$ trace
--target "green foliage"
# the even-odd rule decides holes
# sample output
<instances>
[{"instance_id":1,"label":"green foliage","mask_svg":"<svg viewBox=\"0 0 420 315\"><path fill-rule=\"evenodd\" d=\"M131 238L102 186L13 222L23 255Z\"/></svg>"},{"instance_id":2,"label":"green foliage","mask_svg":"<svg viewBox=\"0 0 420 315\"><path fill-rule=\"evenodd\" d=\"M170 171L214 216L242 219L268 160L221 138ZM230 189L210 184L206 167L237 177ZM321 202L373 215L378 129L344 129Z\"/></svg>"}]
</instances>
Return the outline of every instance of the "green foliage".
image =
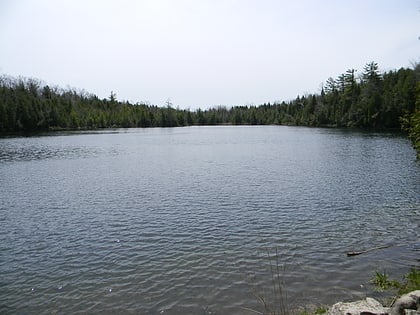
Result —
<instances>
[{"instance_id":1,"label":"green foliage","mask_svg":"<svg viewBox=\"0 0 420 315\"><path fill-rule=\"evenodd\" d=\"M325 314L328 310L326 307L320 306L322 307L318 307L315 311L314 314L317 315Z\"/></svg>"},{"instance_id":2,"label":"green foliage","mask_svg":"<svg viewBox=\"0 0 420 315\"><path fill-rule=\"evenodd\" d=\"M20 132L69 129L89 129L123 127L166 127L183 126L188 122L193 123L193 119L187 119L187 111L174 109L169 106L164 108L142 104L134 104L118 101L115 93L111 92L110 98L101 100L96 96L83 91L69 90L64 90L47 86L42 86L42 83L33 79L16 78L1 75L0 80L0 132Z\"/></svg>"},{"instance_id":3,"label":"green foliage","mask_svg":"<svg viewBox=\"0 0 420 315\"><path fill-rule=\"evenodd\" d=\"M403 294L416 290L420 290L420 269L417 269L413 268L409 273L404 276L404 279L400 289L399 290L399 294Z\"/></svg>"},{"instance_id":4,"label":"green foliage","mask_svg":"<svg viewBox=\"0 0 420 315\"><path fill-rule=\"evenodd\" d=\"M379 72L377 63L371 61L364 68L360 78L356 77L356 69L350 69L336 78L328 78L320 94L308 94L287 102L265 103L258 106L237 106L229 108L220 106L204 110L191 111L172 108L169 101L165 107L143 104L117 100L116 94L112 91L109 98L101 100L96 96L85 91L66 90L46 85L34 79L0 76L0 132L34 131L68 129L86 129L120 127L169 127L193 125L218 125L223 124L246 125L293 125L366 128L400 128L402 124L420 154L420 89L417 77L420 71L418 65L413 69L401 69L384 73Z\"/></svg>"},{"instance_id":5,"label":"green foliage","mask_svg":"<svg viewBox=\"0 0 420 315\"><path fill-rule=\"evenodd\" d=\"M388 276L385 271L382 272L376 271L375 275L371 281L375 286L377 291L382 291L392 289L397 289L399 295L400 295L416 290L420 290L420 269L412 268L408 274L404 275L402 282L394 280L390 280Z\"/></svg>"},{"instance_id":6,"label":"green foliage","mask_svg":"<svg viewBox=\"0 0 420 315\"><path fill-rule=\"evenodd\" d=\"M413 143L413 145L417 152L417 156L420 160L420 82L417 82L416 91L416 106L415 111L411 114L407 115L401 119L403 127L403 129L407 131L409 137Z\"/></svg>"},{"instance_id":7,"label":"green foliage","mask_svg":"<svg viewBox=\"0 0 420 315\"><path fill-rule=\"evenodd\" d=\"M300 315L321 315L327 313L328 309L324 306L320 306L314 310L306 310L306 309L298 313Z\"/></svg>"},{"instance_id":8,"label":"green foliage","mask_svg":"<svg viewBox=\"0 0 420 315\"><path fill-rule=\"evenodd\" d=\"M405 116L401 120L403 125L403 129L408 132L408 136L411 140L415 149L417 152L417 156L420 160L420 110L416 110L416 112L410 115Z\"/></svg>"},{"instance_id":9,"label":"green foliage","mask_svg":"<svg viewBox=\"0 0 420 315\"><path fill-rule=\"evenodd\" d=\"M375 285L375 289L378 291L382 291L387 290L393 288L399 288L400 284L396 281L390 280L386 272L385 271L381 272L376 270L374 278L370 281Z\"/></svg>"}]
</instances>

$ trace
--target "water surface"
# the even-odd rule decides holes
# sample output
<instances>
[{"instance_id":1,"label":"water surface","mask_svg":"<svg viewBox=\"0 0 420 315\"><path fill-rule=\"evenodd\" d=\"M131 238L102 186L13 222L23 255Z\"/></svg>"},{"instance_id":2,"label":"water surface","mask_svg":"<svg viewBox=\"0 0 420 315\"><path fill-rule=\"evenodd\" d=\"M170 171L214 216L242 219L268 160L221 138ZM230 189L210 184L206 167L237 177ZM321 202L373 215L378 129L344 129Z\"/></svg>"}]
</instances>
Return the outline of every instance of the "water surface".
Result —
<instances>
[{"instance_id":1,"label":"water surface","mask_svg":"<svg viewBox=\"0 0 420 315\"><path fill-rule=\"evenodd\" d=\"M375 270L385 270L397 279L420 262L420 166L408 140L399 135L391 134L277 126L253 127L220 126L155 129L136 129L95 132L56 133L52 135L0 139L0 312L30 314L72 313L199 314L250 314L244 308L264 311L254 294L260 294L273 301L270 262L275 265L277 259L286 285L289 305L328 303L362 297L373 292L368 282ZM348 259L345 252L383 245L392 246Z\"/></svg>"}]
</instances>

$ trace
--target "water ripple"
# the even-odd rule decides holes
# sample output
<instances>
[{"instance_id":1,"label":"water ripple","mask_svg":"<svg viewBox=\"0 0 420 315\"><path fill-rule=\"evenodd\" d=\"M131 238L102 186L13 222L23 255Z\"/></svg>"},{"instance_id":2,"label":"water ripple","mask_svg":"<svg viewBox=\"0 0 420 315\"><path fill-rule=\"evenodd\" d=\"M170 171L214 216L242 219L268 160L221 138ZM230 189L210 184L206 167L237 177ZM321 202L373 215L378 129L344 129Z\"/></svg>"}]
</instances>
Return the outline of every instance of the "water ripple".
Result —
<instances>
[{"instance_id":1,"label":"water ripple","mask_svg":"<svg viewBox=\"0 0 420 315\"><path fill-rule=\"evenodd\" d=\"M244 307L261 310L261 306L253 294L260 293L272 299L270 263L280 265L291 303L332 303L337 300L363 296L372 290L368 282L374 271L384 269L398 278L419 260L420 169L412 157L412 149L406 140L395 136L345 132L333 130L277 127L203 128L134 130L129 132L60 135L56 137L0 138L0 266L1 280L0 313L48 314L61 313L206 314L211 313L244 314ZM346 251L367 249L385 244L391 247L352 258L346 257Z\"/></svg>"}]
</instances>

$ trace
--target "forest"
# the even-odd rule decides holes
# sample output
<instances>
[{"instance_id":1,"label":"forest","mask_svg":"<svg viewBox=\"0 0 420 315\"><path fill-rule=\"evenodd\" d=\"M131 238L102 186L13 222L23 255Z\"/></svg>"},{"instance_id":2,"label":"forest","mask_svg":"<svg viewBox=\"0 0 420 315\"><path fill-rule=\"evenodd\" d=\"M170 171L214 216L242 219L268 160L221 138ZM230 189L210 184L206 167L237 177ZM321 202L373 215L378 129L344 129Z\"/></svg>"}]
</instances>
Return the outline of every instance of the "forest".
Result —
<instances>
[{"instance_id":1,"label":"forest","mask_svg":"<svg viewBox=\"0 0 420 315\"><path fill-rule=\"evenodd\" d=\"M323 84L320 92L298 96L293 100L263 104L256 106L236 106L232 107L218 106L205 110L199 109L195 111L173 108L169 101L165 107L140 103L132 104L126 101L119 101L113 91L108 99L100 99L95 95L82 90L70 88L50 87L38 79L0 75L0 133L107 128L154 127L174 127L178 126L230 124L237 125L285 125L382 129L405 129L420 154L420 63L410 68L380 72L377 62L371 62L366 64L361 73L356 76L357 70L349 69L336 78L329 77Z\"/></svg>"}]
</instances>

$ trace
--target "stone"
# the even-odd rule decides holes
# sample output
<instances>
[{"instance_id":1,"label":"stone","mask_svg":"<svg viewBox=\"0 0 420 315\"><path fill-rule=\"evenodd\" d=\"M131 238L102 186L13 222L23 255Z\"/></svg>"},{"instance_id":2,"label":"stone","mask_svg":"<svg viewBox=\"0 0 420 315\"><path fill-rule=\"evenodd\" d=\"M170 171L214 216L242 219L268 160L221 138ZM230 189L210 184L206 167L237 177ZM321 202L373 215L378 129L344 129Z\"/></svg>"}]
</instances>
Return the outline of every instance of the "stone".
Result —
<instances>
[{"instance_id":1,"label":"stone","mask_svg":"<svg viewBox=\"0 0 420 315\"><path fill-rule=\"evenodd\" d=\"M335 304L327 311L327 315L384 315L389 313L389 308L383 307L381 303L376 300L368 297L365 299L353 302L340 302Z\"/></svg>"},{"instance_id":2,"label":"stone","mask_svg":"<svg viewBox=\"0 0 420 315\"><path fill-rule=\"evenodd\" d=\"M390 315L400 315L413 314L415 315L420 312L420 290L416 290L401 296L401 297L397 299L393 305L390 310Z\"/></svg>"}]
</instances>

